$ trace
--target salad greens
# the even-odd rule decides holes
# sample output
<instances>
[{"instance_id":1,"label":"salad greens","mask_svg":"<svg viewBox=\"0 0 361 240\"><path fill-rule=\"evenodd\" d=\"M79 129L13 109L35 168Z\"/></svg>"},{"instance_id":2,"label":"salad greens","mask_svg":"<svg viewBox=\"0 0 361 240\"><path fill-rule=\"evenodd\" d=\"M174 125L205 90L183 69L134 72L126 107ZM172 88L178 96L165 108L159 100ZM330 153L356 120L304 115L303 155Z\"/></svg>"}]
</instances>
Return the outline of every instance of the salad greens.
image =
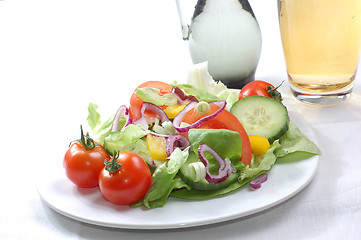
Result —
<instances>
[{"instance_id":1,"label":"salad greens","mask_svg":"<svg viewBox=\"0 0 361 240\"><path fill-rule=\"evenodd\" d=\"M105 137L103 145L106 150L110 153L114 153L114 151L118 151L122 152L129 151L136 153L145 159L149 155L144 138L150 132L142 129L140 125L136 125L130 124L122 131L118 131L109 133L109 135Z\"/></svg>"},{"instance_id":2,"label":"salad greens","mask_svg":"<svg viewBox=\"0 0 361 240\"><path fill-rule=\"evenodd\" d=\"M147 148L146 137L151 132L162 134L175 134L176 132L171 122L160 123L157 119L149 130L143 130L140 125L130 124L120 131L110 132L111 127L114 116L103 122L100 119L96 104L90 103L88 109L89 114L87 120L96 140L111 154L115 151L132 151L141 156L148 164L152 172L152 185L147 194L139 201L131 205L135 207L144 206L150 209L164 206L170 196L185 199L205 199L229 193L240 188L256 177L270 170L277 161L286 162L304 159L321 153L317 146L301 132L294 123L290 121L288 130L283 136L273 142L270 149L265 154L258 156L253 156L252 163L246 167L239 159L241 158L242 141L238 132L224 129L202 129L194 128L189 130L188 135L190 146L182 150L176 147L166 162L151 158ZM238 175L232 175L234 180L210 190L204 190L194 187L184 175L182 169L188 162L202 162L198 156L198 147L202 144L206 144L218 153L222 159L228 158ZM192 70L186 84L179 84L173 81L172 86L182 89L186 94L194 96L200 101L210 102L223 100L227 101L227 110L239 99L237 93L219 82L214 81L204 66L198 66ZM156 105L173 105L177 103L177 99L172 94L160 96L158 89L148 88L140 88L135 92L143 101L152 103ZM209 161L209 171L216 174L219 169L219 164L212 155L206 152L206 156ZM126 120L123 115L119 123L119 130L125 124ZM194 186L207 187L204 179Z\"/></svg>"},{"instance_id":3,"label":"salad greens","mask_svg":"<svg viewBox=\"0 0 361 240\"><path fill-rule=\"evenodd\" d=\"M315 154L322 154L316 145L316 144L311 141L299 130L295 124L291 121L289 124L289 130L279 139L281 147L277 149L276 154L277 158L282 161L291 161L309 158Z\"/></svg>"},{"instance_id":4,"label":"salad greens","mask_svg":"<svg viewBox=\"0 0 361 240\"><path fill-rule=\"evenodd\" d=\"M191 149L197 156L199 145L206 144L218 153L223 159L228 158L231 160L233 167L239 170L244 167L241 161L239 160L241 156L242 142L240 137L238 133L236 132L224 129L191 129L188 134L188 137L191 144ZM210 154L207 158L209 159L211 165L210 166L211 172L213 168L217 168L219 164L215 160Z\"/></svg>"},{"instance_id":5,"label":"salad greens","mask_svg":"<svg viewBox=\"0 0 361 240\"><path fill-rule=\"evenodd\" d=\"M224 100L228 103L226 109L230 109L233 104L238 100L238 94L234 91L226 87L222 82L213 80L212 76L208 73L208 62L203 62L198 64L193 65L189 72L188 81L187 79L187 84L193 85L196 89L202 89L217 97L218 101ZM197 99L201 101L203 99Z\"/></svg>"},{"instance_id":6,"label":"salad greens","mask_svg":"<svg viewBox=\"0 0 361 240\"><path fill-rule=\"evenodd\" d=\"M111 126L113 121L114 115L110 117L104 122L101 121L101 117L99 113L97 111L98 107L95 103L90 103L88 106L88 113L87 122L96 138L94 139L97 141L101 143L103 143L106 136L110 135ZM120 124L124 125L125 121L124 117L120 122L119 124Z\"/></svg>"},{"instance_id":7,"label":"salad greens","mask_svg":"<svg viewBox=\"0 0 361 240\"><path fill-rule=\"evenodd\" d=\"M180 168L184 163L187 159L189 154L188 148L182 151L177 147L174 152L170 155L169 160L163 163L156 168L153 174L152 179L152 187L145 196L142 202L146 207L151 209L153 208L162 207L167 201L170 195L173 190L178 188L187 187L179 177L176 176ZM139 206L140 203L133 205L135 206Z\"/></svg>"},{"instance_id":8,"label":"salad greens","mask_svg":"<svg viewBox=\"0 0 361 240\"><path fill-rule=\"evenodd\" d=\"M177 99L175 95L171 94L160 95L160 90L156 88L144 87L146 88L140 88L136 90L136 95L140 97L144 102L149 102L154 104L158 106L165 105L169 106L177 104Z\"/></svg>"}]
</instances>

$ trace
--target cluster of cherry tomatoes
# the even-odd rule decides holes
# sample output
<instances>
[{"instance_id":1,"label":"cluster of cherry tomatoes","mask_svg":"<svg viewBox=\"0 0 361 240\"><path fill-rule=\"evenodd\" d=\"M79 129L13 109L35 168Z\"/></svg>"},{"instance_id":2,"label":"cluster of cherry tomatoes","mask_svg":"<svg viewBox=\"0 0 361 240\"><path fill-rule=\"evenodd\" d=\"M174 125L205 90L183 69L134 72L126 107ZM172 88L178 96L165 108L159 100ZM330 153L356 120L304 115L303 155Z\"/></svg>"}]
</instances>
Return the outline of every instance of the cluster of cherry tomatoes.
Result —
<instances>
[{"instance_id":1,"label":"cluster of cherry tomatoes","mask_svg":"<svg viewBox=\"0 0 361 240\"><path fill-rule=\"evenodd\" d=\"M131 204L141 199L147 192L151 185L151 173L149 167L141 157L134 153L128 152L115 153L112 157L107 153L103 147L91 139L88 134L84 135L81 128L81 138L71 144L64 157L63 164L68 178L77 186L81 188L87 188L98 187L104 198L113 203L118 204Z\"/></svg>"}]
</instances>

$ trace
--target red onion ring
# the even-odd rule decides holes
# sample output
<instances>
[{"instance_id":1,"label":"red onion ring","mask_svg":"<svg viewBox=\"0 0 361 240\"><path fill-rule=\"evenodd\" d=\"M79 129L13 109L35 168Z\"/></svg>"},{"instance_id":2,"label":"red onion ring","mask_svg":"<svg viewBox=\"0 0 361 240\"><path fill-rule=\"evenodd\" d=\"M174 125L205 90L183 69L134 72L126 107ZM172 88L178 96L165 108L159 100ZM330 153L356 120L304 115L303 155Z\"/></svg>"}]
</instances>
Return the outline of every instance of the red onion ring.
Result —
<instances>
[{"instance_id":1,"label":"red onion ring","mask_svg":"<svg viewBox=\"0 0 361 240\"><path fill-rule=\"evenodd\" d=\"M267 181L268 177L266 173L264 173L253 179L249 182L250 184L253 189L259 189L264 182Z\"/></svg>"},{"instance_id":2,"label":"red onion ring","mask_svg":"<svg viewBox=\"0 0 361 240\"><path fill-rule=\"evenodd\" d=\"M142 104L141 111L141 117L132 123L134 124L141 125L143 130L148 130L148 123L144 115L145 111L148 110L149 110L157 114L160 118L160 120L161 122L170 121L165 112L160 108L152 103L145 102Z\"/></svg>"},{"instance_id":3,"label":"red onion ring","mask_svg":"<svg viewBox=\"0 0 361 240\"><path fill-rule=\"evenodd\" d=\"M173 124L175 128L178 132L186 132L193 128L197 128L204 123L214 118L215 117L225 109L226 105L226 101L220 101L218 102L210 102L209 104L215 105L220 107L217 111L210 115L208 115L200 119L194 123L188 126L184 127L180 127L180 125L181 121L185 114L193 108L199 103L197 102L191 102L181 111L176 116L173 121Z\"/></svg>"},{"instance_id":4,"label":"red onion ring","mask_svg":"<svg viewBox=\"0 0 361 240\"><path fill-rule=\"evenodd\" d=\"M190 144L189 140L186 137L182 135L171 135L173 136L168 136L166 139L166 150L167 156L170 156L173 151L177 148L179 148L182 150L186 149Z\"/></svg>"},{"instance_id":5,"label":"red onion ring","mask_svg":"<svg viewBox=\"0 0 361 240\"><path fill-rule=\"evenodd\" d=\"M155 137L161 137L168 138L172 136L172 135L159 134L159 133L154 132L150 131L149 134Z\"/></svg>"},{"instance_id":6,"label":"red onion ring","mask_svg":"<svg viewBox=\"0 0 361 240\"><path fill-rule=\"evenodd\" d=\"M207 145L205 144L201 144L198 148L198 154L200 159L205 166L206 168L206 181L212 184L218 183L222 182L227 179L230 174L235 171L233 167L232 166L231 162L228 158L222 159L218 153ZM209 171L209 162L207 158L206 158L204 154L206 152L208 152L213 155L215 159L216 159L220 166L218 171L218 175L212 175Z\"/></svg>"},{"instance_id":7,"label":"red onion ring","mask_svg":"<svg viewBox=\"0 0 361 240\"><path fill-rule=\"evenodd\" d=\"M119 130L119 123L121 116L121 115L124 111L124 116L126 119L126 121L124 125L121 130L121 131L127 126L132 123L132 119L129 115L129 111L127 107L123 105L121 106L120 106L116 113L116 114L112 123L111 130L111 132L114 132Z\"/></svg>"},{"instance_id":8,"label":"red onion ring","mask_svg":"<svg viewBox=\"0 0 361 240\"><path fill-rule=\"evenodd\" d=\"M150 166L155 167L156 165L156 164L154 160L155 159L153 159L149 157L148 161Z\"/></svg>"}]
</instances>

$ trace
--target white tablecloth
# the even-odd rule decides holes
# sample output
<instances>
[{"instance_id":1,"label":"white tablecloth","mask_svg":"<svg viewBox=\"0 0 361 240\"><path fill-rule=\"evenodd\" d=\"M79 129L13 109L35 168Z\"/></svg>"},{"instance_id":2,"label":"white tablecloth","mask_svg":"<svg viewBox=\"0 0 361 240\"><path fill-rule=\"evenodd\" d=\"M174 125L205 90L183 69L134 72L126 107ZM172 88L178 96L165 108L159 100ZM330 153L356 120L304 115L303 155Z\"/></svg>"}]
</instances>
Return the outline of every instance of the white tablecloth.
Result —
<instances>
[{"instance_id":1,"label":"white tablecloth","mask_svg":"<svg viewBox=\"0 0 361 240\"><path fill-rule=\"evenodd\" d=\"M285 104L303 115L315 133L322 153L316 175L308 187L295 196L281 204L256 214L227 222L200 227L170 230L130 230L99 227L72 220L48 208L42 201L36 190L35 179L38 171L53 171L46 166L46 161L61 161L63 152L69 142L78 137L79 124L86 118L86 107L89 102L107 102L116 107L130 97L130 92L140 83L147 80L184 81L191 63L186 43L182 40L175 2L170 0L138 1L96 0L33 0L29 1L9 0L0 2L0 128L1 164L0 239L151 239L271 239L361 239L361 140L361 76L357 76L354 92L350 100L338 106L323 108L310 107L297 102L290 94L287 82L281 88ZM276 0L250 0L260 25L263 38L263 49L256 77L276 84L286 79L285 67L279 34ZM69 135L67 139L60 137L65 134Z\"/></svg>"}]
</instances>

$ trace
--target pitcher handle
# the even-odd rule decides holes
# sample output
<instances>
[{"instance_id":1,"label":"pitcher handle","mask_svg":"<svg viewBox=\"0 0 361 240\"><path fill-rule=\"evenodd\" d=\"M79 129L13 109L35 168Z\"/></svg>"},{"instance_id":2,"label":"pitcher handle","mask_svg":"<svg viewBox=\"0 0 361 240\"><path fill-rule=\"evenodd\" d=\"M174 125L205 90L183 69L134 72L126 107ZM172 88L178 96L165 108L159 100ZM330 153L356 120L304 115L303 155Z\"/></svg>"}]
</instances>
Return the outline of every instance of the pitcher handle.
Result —
<instances>
[{"instance_id":1,"label":"pitcher handle","mask_svg":"<svg viewBox=\"0 0 361 240\"><path fill-rule=\"evenodd\" d=\"M175 0L176 2L179 18L181 24L182 32L182 36L183 40L189 40L190 30L190 26L185 22L183 17L182 8L180 2L180 0Z\"/></svg>"}]
</instances>

